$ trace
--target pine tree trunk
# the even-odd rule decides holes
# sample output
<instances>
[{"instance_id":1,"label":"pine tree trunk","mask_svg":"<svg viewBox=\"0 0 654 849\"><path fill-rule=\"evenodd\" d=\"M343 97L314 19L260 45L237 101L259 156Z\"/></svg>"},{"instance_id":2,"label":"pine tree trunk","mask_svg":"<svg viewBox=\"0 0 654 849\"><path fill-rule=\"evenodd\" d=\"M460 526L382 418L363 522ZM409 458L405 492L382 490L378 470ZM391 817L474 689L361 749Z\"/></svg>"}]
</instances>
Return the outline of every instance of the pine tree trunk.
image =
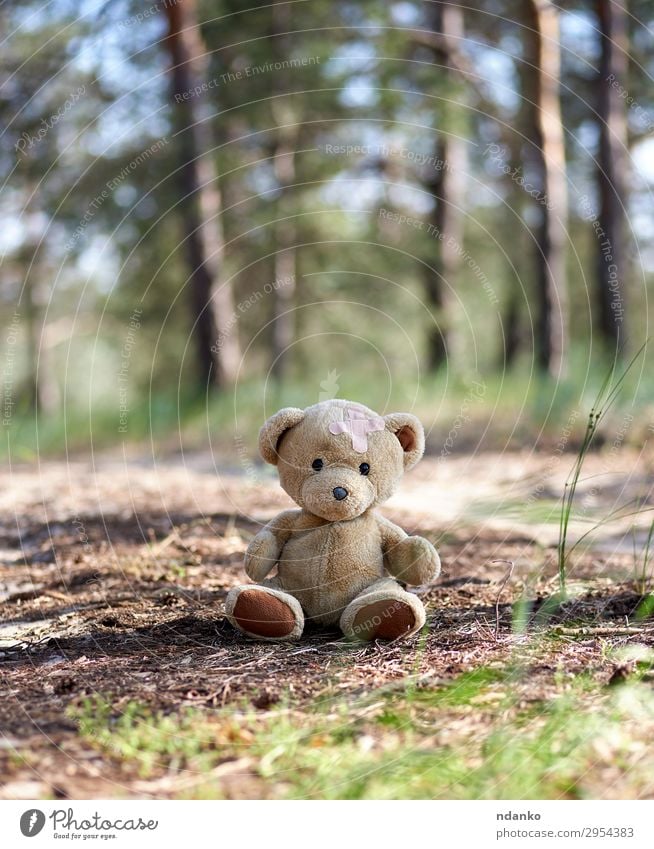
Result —
<instances>
[{"instance_id":1,"label":"pine tree trunk","mask_svg":"<svg viewBox=\"0 0 654 849\"><path fill-rule=\"evenodd\" d=\"M627 17L624 0L597 0L596 9L599 25L601 46L598 87L598 113L599 147L597 182L600 207L599 222L605 235L596 240L597 256L597 296L599 327L602 337L611 348L619 352L625 337L624 316L624 288L628 274L625 244L626 239L625 188L628 163L627 150L627 121L625 101L620 96L618 86L626 87L628 66Z\"/></svg>"},{"instance_id":2,"label":"pine tree trunk","mask_svg":"<svg viewBox=\"0 0 654 849\"><path fill-rule=\"evenodd\" d=\"M240 361L240 353L231 287L221 279L224 247L220 216L222 207L210 128L201 99L207 94L193 95L192 90L206 78L206 49L198 26L196 0L165 0L163 8L169 22L166 44L170 59L171 90L179 161L180 199L178 206L185 232L185 243L189 273L192 318L197 354L198 376L205 384L226 385L234 380Z\"/></svg>"},{"instance_id":3,"label":"pine tree trunk","mask_svg":"<svg viewBox=\"0 0 654 849\"><path fill-rule=\"evenodd\" d=\"M499 366L502 368L510 368L515 364L520 350L522 339L520 321L520 293L516 285L512 285L509 295L506 307L503 321L504 331L504 346L503 359ZM507 268L507 274L513 274L513 269Z\"/></svg>"},{"instance_id":4,"label":"pine tree trunk","mask_svg":"<svg viewBox=\"0 0 654 849\"><path fill-rule=\"evenodd\" d=\"M536 276L538 291L538 311L535 330L537 366L557 377L563 372L567 334L567 293L566 270L567 224L567 194L564 139L559 96L560 67L559 10L548 0L530 0L525 5L526 14L525 41L527 50L524 70L530 140L532 144L531 158L540 183L541 197L534 202L540 220L536 230Z\"/></svg>"},{"instance_id":5,"label":"pine tree trunk","mask_svg":"<svg viewBox=\"0 0 654 849\"><path fill-rule=\"evenodd\" d=\"M512 171L503 178L507 208L505 225L502 230L502 238L506 243L506 250L509 260L506 265L507 292L502 311L503 345L498 362L498 367L503 370L514 366L521 352L526 346L526 335L524 331L524 310L525 294L521 281L524 277L523 272L524 266L525 242L528 236L521 222L524 209L530 198L511 175L521 161L523 139L525 132L518 121L518 128L509 132L507 142L502 147L506 152L506 163L510 165Z\"/></svg>"},{"instance_id":6,"label":"pine tree trunk","mask_svg":"<svg viewBox=\"0 0 654 849\"><path fill-rule=\"evenodd\" d=\"M466 142L461 136L459 114L461 108L442 100L443 125L447 132L440 132L435 146L434 163L425 167L432 168L431 177L425 180L425 186L432 195L434 206L430 222L434 249L427 261L426 274L426 298L437 325L429 328L427 343L427 369L433 372L445 364L451 352L453 337L453 292L456 288L461 265L461 256L464 232L464 219L461 211L464 204L466 155ZM446 79L451 79L454 74L449 52L458 50L464 29L463 12L457 4L436 2L430 6L430 29L440 37L439 46L433 49L435 61L444 68Z\"/></svg>"},{"instance_id":7,"label":"pine tree trunk","mask_svg":"<svg viewBox=\"0 0 654 849\"><path fill-rule=\"evenodd\" d=\"M61 400L58 382L52 360L53 355L51 347L47 343L48 329L45 322L50 298L47 282L53 278L44 259L43 244L40 231L32 232L27 224L27 237L20 260L26 270L17 311L18 320L24 319L27 359L26 392L30 411L39 415L54 415L59 411ZM39 187L30 180L25 216L28 221L38 213L43 214L38 203Z\"/></svg>"},{"instance_id":8,"label":"pine tree trunk","mask_svg":"<svg viewBox=\"0 0 654 849\"><path fill-rule=\"evenodd\" d=\"M41 405L39 373L39 360L40 348L39 341L40 337L36 307L30 282L26 280L24 287L24 307L26 334L28 367L27 376L27 392L30 413L41 412Z\"/></svg>"}]
</instances>

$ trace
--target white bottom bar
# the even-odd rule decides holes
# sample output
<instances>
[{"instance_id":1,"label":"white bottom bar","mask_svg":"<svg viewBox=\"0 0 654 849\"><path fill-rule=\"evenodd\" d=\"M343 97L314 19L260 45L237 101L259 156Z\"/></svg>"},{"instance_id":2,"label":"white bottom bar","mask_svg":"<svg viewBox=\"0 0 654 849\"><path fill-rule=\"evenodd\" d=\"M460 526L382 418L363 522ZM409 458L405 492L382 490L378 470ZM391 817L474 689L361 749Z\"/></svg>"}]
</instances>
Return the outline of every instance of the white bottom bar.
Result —
<instances>
[{"instance_id":1,"label":"white bottom bar","mask_svg":"<svg viewBox=\"0 0 654 849\"><path fill-rule=\"evenodd\" d=\"M540 802L472 801L304 801L292 802L240 801L100 801L56 802L10 801L0 803L0 831L2 848L83 845L133 847L210 847L214 849L231 845L236 849L287 849L300 843L312 849L333 849L338 846L374 845L380 849L405 846L416 841L427 849L444 846L505 847L593 847L639 849L653 846L654 801L546 801Z\"/></svg>"}]
</instances>

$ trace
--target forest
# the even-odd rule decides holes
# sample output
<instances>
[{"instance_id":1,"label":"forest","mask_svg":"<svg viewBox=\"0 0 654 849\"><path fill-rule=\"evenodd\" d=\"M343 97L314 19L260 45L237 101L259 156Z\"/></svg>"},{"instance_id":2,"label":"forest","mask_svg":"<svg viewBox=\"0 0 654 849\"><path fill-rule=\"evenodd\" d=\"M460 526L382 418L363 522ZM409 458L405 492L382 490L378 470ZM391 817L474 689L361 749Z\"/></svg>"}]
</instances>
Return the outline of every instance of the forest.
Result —
<instances>
[{"instance_id":1,"label":"forest","mask_svg":"<svg viewBox=\"0 0 654 849\"><path fill-rule=\"evenodd\" d=\"M580 3L486 2L481 9L437 2L238 3L77 3L55 0L41 13L39 4L4 4L1 13L9 47L3 52L2 217L5 222L0 290L5 336L3 422L17 450L35 451L34 415L42 413L41 451L123 439L142 439L203 418L207 397L217 417L237 382L245 411L261 390L317 400L323 381L339 383L341 395L367 389L377 404L391 393L406 402L417 398L438 429L438 405L465 394L472 379L486 379L499 403L539 418L548 407L576 399L613 358L625 359L647 338L651 275L652 47L648 3Z\"/></svg>"}]
</instances>

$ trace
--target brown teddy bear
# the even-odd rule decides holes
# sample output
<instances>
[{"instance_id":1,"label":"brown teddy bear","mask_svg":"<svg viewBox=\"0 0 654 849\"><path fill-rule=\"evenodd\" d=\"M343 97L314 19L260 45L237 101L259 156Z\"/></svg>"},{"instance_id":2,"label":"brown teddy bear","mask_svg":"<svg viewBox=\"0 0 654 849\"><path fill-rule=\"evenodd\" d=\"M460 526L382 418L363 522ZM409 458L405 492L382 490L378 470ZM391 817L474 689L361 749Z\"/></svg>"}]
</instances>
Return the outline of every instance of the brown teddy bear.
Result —
<instances>
[{"instance_id":1,"label":"brown teddy bear","mask_svg":"<svg viewBox=\"0 0 654 849\"><path fill-rule=\"evenodd\" d=\"M418 585L434 580L440 572L440 559L433 545L422 537L410 536L372 509L393 494L404 471L416 465L424 452L424 431L416 416L401 412L381 417L362 405L343 400L329 400L304 409L286 408L273 415L260 430L259 449L264 460L278 467L281 486L301 508L280 513L255 536L245 554L245 572L256 584L233 587L226 599L226 617L240 631L258 639L274 641L299 639L306 620L323 625L337 624L346 636L363 640L406 638L425 624L425 609L417 596L407 593L397 581ZM276 566L277 575L266 578Z\"/></svg>"}]
</instances>

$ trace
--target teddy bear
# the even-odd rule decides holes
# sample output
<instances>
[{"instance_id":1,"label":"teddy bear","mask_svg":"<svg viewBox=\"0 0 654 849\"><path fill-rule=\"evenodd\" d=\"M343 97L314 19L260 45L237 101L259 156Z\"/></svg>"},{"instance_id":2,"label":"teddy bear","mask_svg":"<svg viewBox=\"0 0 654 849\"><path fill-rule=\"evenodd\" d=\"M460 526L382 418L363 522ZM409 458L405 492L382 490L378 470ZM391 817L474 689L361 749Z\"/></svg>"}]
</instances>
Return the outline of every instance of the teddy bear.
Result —
<instances>
[{"instance_id":1,"label":"teddy bear","mask_svg":"<svg viewBox=\"0 0 654 849\"><path fill-rule=\"evenodd\" d=\"M237 630L261 641L294 641L302 635L306 621L322 626L338 626L346 637L364 641L397 639L415 634L425 623L425 610L419 597L406 591L402 584L420 585L434 580L440 574L440 559L433 545L421 536L410 536L373 509L392 495L405 472L418 462L424 451L424 430L416 416L406 413L394 413L382 417L361 404L335 398L303 409L286 407L267 420L259 432L259 450L264 461L277 466L280 484L300 508L281 512L252 539L245 554L245 571L254 584L236 586L227 594L226 617Z\"/></svg>"}]
</instances>

